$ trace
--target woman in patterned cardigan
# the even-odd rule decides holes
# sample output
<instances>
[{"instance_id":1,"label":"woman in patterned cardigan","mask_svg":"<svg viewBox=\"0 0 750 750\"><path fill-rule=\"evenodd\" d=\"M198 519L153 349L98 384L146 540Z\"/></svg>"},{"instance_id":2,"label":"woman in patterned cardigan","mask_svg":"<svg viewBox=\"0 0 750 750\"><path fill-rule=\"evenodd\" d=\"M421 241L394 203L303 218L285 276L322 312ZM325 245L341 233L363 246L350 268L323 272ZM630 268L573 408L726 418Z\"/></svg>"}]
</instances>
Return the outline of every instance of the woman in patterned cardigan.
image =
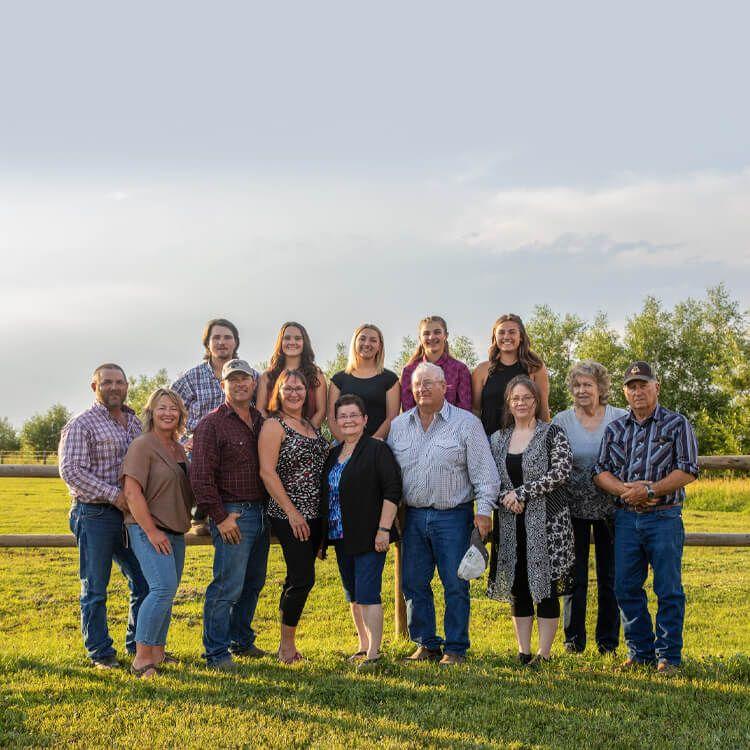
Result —
<instances>
[{"instance_id":1,"label":"woman in patterned cardigan","mask_svg":"<svg viewBox=\"0 0 750 750\"><path fill-rule=\"evenodd\" d=\"M521 663L535 666L549 659L560 616L559 596L571 588L574 560L573 535L565 485L571 472L572 454L563 428L541 421L542 403L538 386L526 376L519 375L509 382L506 391L505 427L490 436L491 448L501 477L501 487L494 519L492 554L487 596L499 600L509 600ZM538 621L539 645L536 657L531 656L531 637L535 605Z\"/></svg>"}]
</instances>

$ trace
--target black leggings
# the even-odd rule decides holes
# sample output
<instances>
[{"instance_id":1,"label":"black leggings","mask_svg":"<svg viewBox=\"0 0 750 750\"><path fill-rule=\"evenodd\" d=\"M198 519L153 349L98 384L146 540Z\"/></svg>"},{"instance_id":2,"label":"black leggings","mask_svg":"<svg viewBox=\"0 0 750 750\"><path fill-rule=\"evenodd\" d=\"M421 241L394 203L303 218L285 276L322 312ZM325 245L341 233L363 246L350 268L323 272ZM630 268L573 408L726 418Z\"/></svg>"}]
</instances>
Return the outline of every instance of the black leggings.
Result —
<instances>
[{"instance_id":1,"label":"black leggings","mask_svg":"<svg viewBox=\"0 0 750 750\"><path fill-rule=\"evenodd\" d=\"M511 616L516 617L534 617L534 604L529 587L528 578L527 553L527 540L524 513L516 515L516 563L510 599L511 603ZM536 606L537 617L554 619L560 617L560 606L559 599L554 595L541 600Z\"/></svg>"},{"instance_id":2,"label":"black leggings","mask_svg":"<svg viewBox=\"0 0 750 750\"><path fill-rule=\"evenodd\" d=\"M321 540L321 519L307 520L311 536L305 541L299 541L294 535L288 521L271 517L270 521L273 533L280 542L287 568L286 578L283 585L279 606L281 614L281 620L284 625L294 627L298 624L308 596L315 582L315 572L314 568L316 556Z\"/></svg>"}]
</instances>

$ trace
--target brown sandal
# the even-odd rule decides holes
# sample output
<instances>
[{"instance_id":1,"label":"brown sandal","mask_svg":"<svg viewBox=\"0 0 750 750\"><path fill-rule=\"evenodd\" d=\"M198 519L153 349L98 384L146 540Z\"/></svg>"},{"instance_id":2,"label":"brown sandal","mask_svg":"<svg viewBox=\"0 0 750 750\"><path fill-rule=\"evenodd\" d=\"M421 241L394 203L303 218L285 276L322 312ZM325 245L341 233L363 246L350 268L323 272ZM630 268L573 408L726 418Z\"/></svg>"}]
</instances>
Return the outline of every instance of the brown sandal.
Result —
<instances>
[{"instance_id":1,"label":"brown sandal","mask_svg":"<svg viewBox=\"0 0 750 750\"><path fill-rule=\"evenodd\" d=\"M137 668L132 665L130 667L130 673L134 676L139 679L143 678L148 671L153 670L156 676L159 672L158 666L152 663L150 663L143 666L144 667Z\"/></svg>"}]
</instances>

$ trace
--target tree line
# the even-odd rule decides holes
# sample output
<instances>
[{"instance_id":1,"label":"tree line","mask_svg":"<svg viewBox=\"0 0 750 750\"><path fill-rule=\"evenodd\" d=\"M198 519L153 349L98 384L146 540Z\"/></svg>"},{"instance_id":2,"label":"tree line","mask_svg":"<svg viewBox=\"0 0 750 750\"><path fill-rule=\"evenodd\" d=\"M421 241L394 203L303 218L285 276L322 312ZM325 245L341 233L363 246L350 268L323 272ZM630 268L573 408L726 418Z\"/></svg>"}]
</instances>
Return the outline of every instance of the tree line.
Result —
<instances>
[{"instance_id":1,"label":"tree line","mask_svg":"<svg viewBox=\"0 0 750 750\"><path fill-rule=\"evenodd\" d=\"M638 312L627 318L623 332L613 328L605 312L598 312L590 322L570 312L561 316L548 305L537 305L525 322L534 349L546 363L550 377L550 407L553 414L570 406L571 401L566 382L568 369L576 360L590 358L605 364L612 375L613 385L611 403L626 406L621 387L622 372L633 360L646 360L654 366L661 382L661 403L684 414L695 424L702 454L750 454L750 331L747 314L723 284L708 288L701 298L689 298L676 304L670 309L654 296L646 296ZM6 418L0 418L0 450L16 450L21 446L37 451L56 451L60 430L71 415L63 405L55 404L45 413L35 415L25 422L19 435ZM170 382L167 371L161 369L153 375L140 375L130 379L129 404L139 413L151 391ZM474 369L480 359L473 341L467 335L449 337L451 354ZM411 336L404 336L397 356L390 367L399 374L416 348L417 340ZM348 343L337 342L335 355L323 368L329 378L346 365ZM265 370L265 363L257 363L256 369Z\"/></svg>"}]
</instances>

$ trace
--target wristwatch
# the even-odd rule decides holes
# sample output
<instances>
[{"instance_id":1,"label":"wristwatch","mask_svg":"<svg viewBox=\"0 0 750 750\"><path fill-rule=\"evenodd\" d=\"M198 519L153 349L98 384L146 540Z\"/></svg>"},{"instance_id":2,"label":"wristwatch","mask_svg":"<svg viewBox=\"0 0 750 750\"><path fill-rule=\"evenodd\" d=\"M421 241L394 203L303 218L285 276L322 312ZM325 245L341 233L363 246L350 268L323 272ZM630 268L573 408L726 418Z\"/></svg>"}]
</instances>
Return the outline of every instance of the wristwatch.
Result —
<instances>
[{"instance_id":1,"label":"wristwatch","mask_svg":"<svg viewBox=\"0 0 750 750\"><path fill-rule=\"evenodd\" d=\"M655 497L655 492L654 492L652 484L648 484L646 485L647 495L647 499L652 501Z\"/></svg>"}]
</instances>

